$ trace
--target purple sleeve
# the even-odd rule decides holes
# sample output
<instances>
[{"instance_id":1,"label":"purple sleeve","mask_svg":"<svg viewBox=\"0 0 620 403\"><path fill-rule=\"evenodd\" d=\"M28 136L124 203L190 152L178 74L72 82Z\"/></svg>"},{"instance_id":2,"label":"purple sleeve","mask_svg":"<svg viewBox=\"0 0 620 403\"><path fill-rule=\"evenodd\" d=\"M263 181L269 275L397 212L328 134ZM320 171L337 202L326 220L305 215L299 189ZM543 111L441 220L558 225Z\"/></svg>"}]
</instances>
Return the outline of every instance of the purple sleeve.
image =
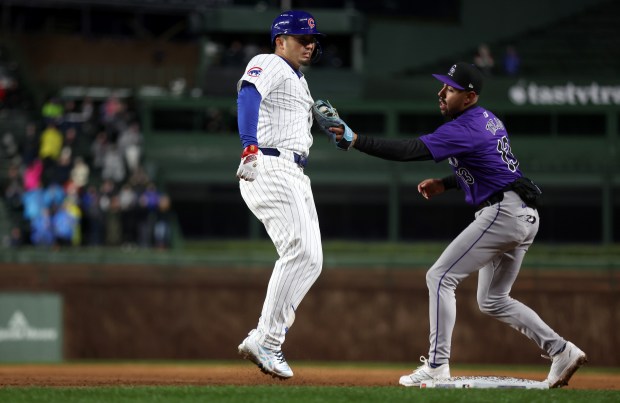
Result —
<instances>
[{"instance_id":1,"label":"purple sleeve","mask_svg":"<svg viewBox=\"0 0 620 403\"><path fill-rule=\"evenodd\" d=\"M440 162L450 157L455 156L470 151L475 143L471 137L471 132L469 128L454 121L452 121L441 126L433 133L419 137L420 139L428 148L436 162Z\"/></svg>"},{"instance_id":2,"label":"purple sleeve","mask_svg":"<svg viewBox=\"0 0 620 403\"><path fill-rule=\"evenodd\" d=\"M257 128L261 98L260 94L254 85L250 83L244 82L240 91L239 92L237 101L238 113L238 128L241 141L244 148L250 145L257 145Z\"/></svg>"}]
</instances>

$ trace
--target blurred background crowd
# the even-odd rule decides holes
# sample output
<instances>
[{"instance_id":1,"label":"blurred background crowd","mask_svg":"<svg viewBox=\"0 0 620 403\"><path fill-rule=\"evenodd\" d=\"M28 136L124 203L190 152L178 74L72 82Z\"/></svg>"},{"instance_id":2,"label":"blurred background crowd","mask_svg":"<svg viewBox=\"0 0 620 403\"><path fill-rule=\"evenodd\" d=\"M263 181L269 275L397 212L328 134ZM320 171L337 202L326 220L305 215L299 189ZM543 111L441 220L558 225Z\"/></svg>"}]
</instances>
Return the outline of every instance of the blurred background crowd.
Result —
<instances>
[{"instance_id":1,"label":"blurred background crowd","mask_svg":"<svg viewBox=\"0 0 620 403\"><path fill-rule=\"evenodd\" d=\"M113 95L98 103L88 98L78 100L53 97L46 100L40 111L39 118L28 122L23 133L3 132L1 153L8 163L4 189L10 227L7 241L12 248L27 244L57 248L65 246L109 246L169 248L171 242L169 213L170 209L170 197L156 188L142 162L143 140L135 112L126 102ZM11 109L13 105L5 105L5 110Z\"/></svg>"},{"instance_id":2,"label":"blurred background crowd","mask_svg":"<svg viewBox=\"0 0 620 403\"><path fill-rule=\"evenodd\" d=\"M437 90L428 73L443 73L457 59L476 64L491 81L483 97L524 147L527 167L544 182L548 203L540 239L554 241L607 242L617 240L620 207L612 154L601 156L600 150L612 152L618 139L617 116L606 104L588 105L588 109L554 109L554 84L585 82L596 90L614 83L620 63L620 4L607 0L576 0L567 5L558 0L533 15L529 10L536 1L511 9L514 19L496 18L501 7L489 0L478 3L455 0L432 3L404 1L370 2L346 0L316 1L186 0L4 0L0 9L0 174L0 239L5 247L73 248L83 246L169 249L177 238L226 239L267 238L241 201L234 176L239 149L236 122L235 84L247 63L255 54L270 53L269 24L281 9L299 8L315 12L323 37L321 61L305 70L314 96L338 103L351 127L361 128L372 135L405 136L424 134L442 122L433 104ZM448 199L450 219L442 226L433 225L431 217L446 213L445 204L421 204L406 177L396 168L382 172L368 161L359 167L363 182L335 183L329 166L336 157L319 144L309 165L324 238L378 241L448 239L470 218L462 200ZM514 85L533 83L543 97L551 98L550 107L534 104L517 108L506 100ZM557 152L566 156L590 149L582 158L555 159L536 152L551 144L565 148ZM574 202L584 209L569 223L561 217L574 210ZM565 179L575 172L588 175L581 183Z\"/></svg>"}]
</instances>

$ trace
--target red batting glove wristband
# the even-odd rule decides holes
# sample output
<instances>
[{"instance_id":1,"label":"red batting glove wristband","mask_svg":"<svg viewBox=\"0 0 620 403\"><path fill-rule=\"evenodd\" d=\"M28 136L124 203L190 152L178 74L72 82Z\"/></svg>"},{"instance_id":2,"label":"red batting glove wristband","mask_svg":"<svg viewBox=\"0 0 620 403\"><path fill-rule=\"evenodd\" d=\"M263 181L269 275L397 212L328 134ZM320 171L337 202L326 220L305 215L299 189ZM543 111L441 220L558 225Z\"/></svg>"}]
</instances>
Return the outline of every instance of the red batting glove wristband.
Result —
<instances>
[{"instance_id":1,"label":"red batting glove wristband","mask_svg":"<svg viewBox=\"0 0 620 403\"><path fill-rule=\"evenodd\" d=\"M237 171L237 178L250 182L254 181L257 177L259 173L260 158L261 154L257 145L250 145L245 147L241 155L241 159L239 167Z\"/></svg>"},{"instance_id":2,"label":"red batting glove wristband","mask_svg":"<svg viewBox=\"0 0 620 403\"><path fill-rule=\"evenodd\" d=\"M254 145L250 145L246 147L245 147L242 153L241 157L242 159L248 156L249 155L257 154L259 150L258 146Z\"/></svg>"}]
</instances>

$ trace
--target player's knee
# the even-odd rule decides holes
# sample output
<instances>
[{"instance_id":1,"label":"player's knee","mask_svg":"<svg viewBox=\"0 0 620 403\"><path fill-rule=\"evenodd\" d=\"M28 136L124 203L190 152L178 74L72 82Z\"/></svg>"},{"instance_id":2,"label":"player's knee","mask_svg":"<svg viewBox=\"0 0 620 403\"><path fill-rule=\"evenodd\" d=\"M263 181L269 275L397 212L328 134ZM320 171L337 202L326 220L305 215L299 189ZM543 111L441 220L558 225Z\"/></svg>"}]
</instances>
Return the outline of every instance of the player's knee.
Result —
<instances>
[{"instance_id":1,"label":"player's knee","mask_svg":"<svg viewBox=\"0 0 620 403\"><path fill-rule=\"evenodd\" d=\"M500 311L500 305L497 300L491 298L485 297L481 297L479 296L477 301L478 303L479 310L483 313L487 315L493 316L497 316Z\"/></svg>"},{"instance_id":2,"label":"player's knee","mask_svg":"<svg viewBox=\"0 0 620 403\"><path fill-rule=\"evenodd\" d=\"M441 287L445 287L448 289L455 289L460 281L458 277L449 272L445 267L441 266L434 266L426 272L426 281L428 289L437 289L441 283Z\"/></svg>"},{"instance_id":3,"label":"player's knee","mask_svg":"<svg viewBox=\"0 0 620 403\"><path fill-rule=\"evenodd\" d=\"M301 260L305 263L311 272L315 273L315 276L317 276L321 273L323 264L323 254L321 248L314 248L308 249L302 251L300 256Z\"/></svg>"},{"instance_id":4,"label":"player's knee","mask_svg":"<svg viewBox=\"0 0 620 403\"><path fill-rule=\"evenodd\" d=\"M441 279L441 276L437 269L432 268L427 271L426 276L426 283L428 288L431 289L436 289L438 284Z\"/></svg>"},{"instance_id":5,"label":"player's knee","mask_svg":"<svg viewBox=\"0 0 620 403\"><path fill-rule=\"evenodd\" d=\"M309 260L314 272L316 272L317 277L318 276L322 270L323 262L323 256L321 252L314 254Z\"/></svg>"}]
</instances>

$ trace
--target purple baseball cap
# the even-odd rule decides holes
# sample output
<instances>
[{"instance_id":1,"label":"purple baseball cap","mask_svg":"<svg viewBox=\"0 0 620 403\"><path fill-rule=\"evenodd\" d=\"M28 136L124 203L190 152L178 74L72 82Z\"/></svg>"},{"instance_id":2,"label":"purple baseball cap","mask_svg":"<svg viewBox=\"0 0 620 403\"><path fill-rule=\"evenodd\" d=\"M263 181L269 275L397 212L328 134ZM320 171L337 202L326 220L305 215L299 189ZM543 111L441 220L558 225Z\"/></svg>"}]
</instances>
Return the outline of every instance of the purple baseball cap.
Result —
<instances>
[{"instance_id":1,"label":"purple baseball cap","mask_svg":"<svg viewBox=\"0 0 620 403\"><path fill-rule=\"evenodd\" d=\"M446 75L432 74L435 78L442 82L459 90L472 91L479 95L481 91L483 82L483 77L481 71L473 64L462 62L458 62L452 66Z\"/></svg>"}]
</instances>

